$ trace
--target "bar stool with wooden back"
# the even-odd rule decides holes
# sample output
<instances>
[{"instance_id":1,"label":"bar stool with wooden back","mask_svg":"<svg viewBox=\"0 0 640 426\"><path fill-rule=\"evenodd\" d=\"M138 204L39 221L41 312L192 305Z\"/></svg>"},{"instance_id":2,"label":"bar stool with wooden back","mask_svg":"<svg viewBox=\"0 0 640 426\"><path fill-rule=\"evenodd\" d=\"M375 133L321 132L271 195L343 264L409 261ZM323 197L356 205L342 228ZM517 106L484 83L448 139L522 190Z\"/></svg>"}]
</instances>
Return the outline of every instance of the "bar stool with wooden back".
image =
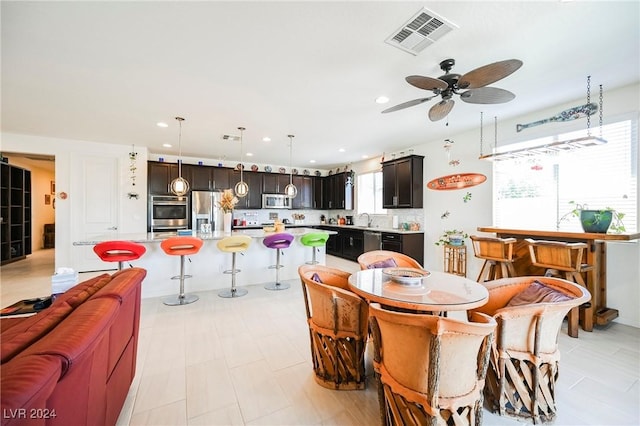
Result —
<instances>
[{"instance_id":1,"label":"bar stool with wooden back","mask_svg":"<svg viewBox=\"0 0 640 426\"><path fill-rule=\"evenodd\" d=\"M171 277L171 279L180 279L180 293L175 296L170 296L163 299L163 303L170 306L190 304L200 299L198 296L184 293L184 279L193 277L190 275L185 275L184 271L185 256L192 255L198 253L203 244L203 240L195 237L184 236L171 237L161 242L161 247L166 254L172 256L180 256L180 275Z\"/></svg>"},{"instance_id":2,"label":"bar stool with wooden back","mask_svg":"<svg viewBox=\"0 0 640 426\"><path fill-rule=\"evenodd\" d=\"M300 239L300 241L303 245L312 247L312 260L305 263L310 265L314 265L319 263L316 259L316 252L318 249L318 247L322 247L326 245L329 235L323 232L316 233L311 233L303 235Z\"/></svg>"},{"instance_id":3,"label":"bar stool with wooden back","mask_svg":"<svg viewBox=\"0 0 640 426\"><path fill-rule=\"evenodd\" d=\"M109 262L118 262L118 270L122 270L123 262L127 261L128 262L139 259L146 251L146 249L143 245L127 241L115 241L107 241L96 244L93 248L94 251L102 261Z\"/></svg>"},{"instance_id":4,"label":"bar stool with wooden back","mask_svg":"<svg viewBox=\"0 0 640 426\"><path fill-rule=\"evenodd\" d=\"M236 253L240 253L243 254L250 246L252 239L251 237L244 235L238 235L236 236L228 236L218 241L217 245L218 249L224 252L232 253L232 265L230 270L225 270L224 274L231 274L232 278L231 288L223 290L218 293L218 296L225 298L231 298L244 296L249 292L244 288L236 288L236 275L241 270L236 268Z\"/></svg>"},{"instance_id":5,"label":"bar stool with wooden back","mask_svg":"<svg viewBox=\"0 0 640 426\"><path fill-rule=\"evenodd\" d=\"M277 233L268 236L263 239L263 244L268 248L276 250L276 264L269 267L271 269L276 269L276 278L275 283L270 283L264 286L265 289L270 290L282 290L287 289L291 286L287 283L281 284L279 278L279 269L283 267L280 263L281 250L289 247L294 238L294 236L288 233Z\"/></svg>"},{"instance_id":6,"label":"bar stool with wooden back","mask_svg":"<svg viewBox=\"0 0 640 426\"><path fill-rule=\"evenodd\" d=\"M515 270L513 264L514 244L518 241L514 238L502 238L478 236L472 235L471 237L475 257L485 260L476 282L483 282L503 278L516 276Z\"/></svg>"},{"instance_id":7,"label":"bar stool with wooden back","mask_svg":"<svg viewBox=\"0 0 640 426\"><path fill-rule=\"evenodd\" d=\"M588 247L586 243L570 243L557 241L535 240L526 238L532 265L538 267L545 268L545 276L556 277L561 277L587 288L582 274L594 270L593 265L581 263L585 257L585 251ZM568 334L572 337L578 337L578 317L583 329L587 331L593 331L593 307L591 303L587 302L578 307L573 308L568 315Z\"/></svg>"}]
</instances>

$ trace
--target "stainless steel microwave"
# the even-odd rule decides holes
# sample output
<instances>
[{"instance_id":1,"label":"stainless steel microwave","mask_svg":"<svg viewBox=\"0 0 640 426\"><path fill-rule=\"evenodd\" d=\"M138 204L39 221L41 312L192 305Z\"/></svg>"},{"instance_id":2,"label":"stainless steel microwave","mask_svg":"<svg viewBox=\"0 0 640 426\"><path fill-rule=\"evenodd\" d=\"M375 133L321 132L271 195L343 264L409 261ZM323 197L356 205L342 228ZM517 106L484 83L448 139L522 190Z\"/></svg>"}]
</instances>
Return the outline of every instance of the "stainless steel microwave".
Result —
<instances>
[{"instance_id":1,"label":"stainless steel microwave","mask_svg":"<svg viewBox=\"0 0 640 426\"><path fill-rule=\"evenodd\" d=\"M262 208L267 209L291 209L291 203L292 199L288 196L283 194L262 194Z\"/></svg>"}]
</instances>

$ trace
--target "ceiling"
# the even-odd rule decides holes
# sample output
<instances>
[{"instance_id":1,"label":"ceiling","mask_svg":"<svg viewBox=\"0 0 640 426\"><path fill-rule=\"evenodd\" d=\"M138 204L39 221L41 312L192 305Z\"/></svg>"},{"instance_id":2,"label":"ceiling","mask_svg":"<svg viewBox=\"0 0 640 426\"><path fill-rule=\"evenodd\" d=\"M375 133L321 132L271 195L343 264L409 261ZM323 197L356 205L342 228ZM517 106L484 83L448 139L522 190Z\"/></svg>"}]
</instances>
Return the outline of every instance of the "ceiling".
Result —
<instances>
[{"instance_id":1,"label":"ceiling","mask_svg":"<svg viewBox=\"0 0 640 426\"><path fill-rule=\"evenodd\" d=\"M190 157L240 159L239 142L222 140L223 135L238 135L238 126L244 126L244 150L255 155L244 161L266 164L288 164L288 134L293 134L293 165L329 168L436 140L478 127L480 111L506 119L586 97L586 77L591 74L594 94L601 83L607 91L640 81L640 6L638 2L547 1L525 2L454 1L428 2L372 1L334 2L154 2L16 2L2 1L2 131L108 143L147 146L153 154L178 154L178 115L185 118L182 131L182 155ZM404 77L415 74L436 77L443 74L438 64L449 57L457 61L452 71L461 74L490 63L516 57L525 64L511 76L491 85L516 93L514 101L498 105L475 105L458 101L447 120L429 122L427 111L436 100L394 113L380 114L387 107L432 94L405 83ZM386 39L424 6L458 27L415 56L385 43ZM373 102L380 94L391 98L385 106ZM170 125L166 129L155 126L160 120Z\"/></svg>"}]
</instances>

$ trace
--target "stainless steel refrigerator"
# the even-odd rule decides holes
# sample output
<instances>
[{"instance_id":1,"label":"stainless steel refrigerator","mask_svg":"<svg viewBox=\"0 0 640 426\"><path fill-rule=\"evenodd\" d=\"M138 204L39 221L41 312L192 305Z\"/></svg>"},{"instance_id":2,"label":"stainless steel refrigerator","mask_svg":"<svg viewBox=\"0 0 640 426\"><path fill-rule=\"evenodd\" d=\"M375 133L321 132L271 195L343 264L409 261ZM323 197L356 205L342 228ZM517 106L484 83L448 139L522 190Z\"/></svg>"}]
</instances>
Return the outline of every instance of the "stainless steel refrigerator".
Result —
<instances>
[{"instance_id":1,"label":"stainless steel refrigerator","mask_svg":"<svg viewBox=\"0 0 640 426\"><path fill-rule=\"evenodd\" d=\"M219 205L219 201L221 200L222 192L208 191L192 191L191 208L192 206L192 229L197 232L210 232L223 230L223 212Z\"/></svg>"}]
</instances>

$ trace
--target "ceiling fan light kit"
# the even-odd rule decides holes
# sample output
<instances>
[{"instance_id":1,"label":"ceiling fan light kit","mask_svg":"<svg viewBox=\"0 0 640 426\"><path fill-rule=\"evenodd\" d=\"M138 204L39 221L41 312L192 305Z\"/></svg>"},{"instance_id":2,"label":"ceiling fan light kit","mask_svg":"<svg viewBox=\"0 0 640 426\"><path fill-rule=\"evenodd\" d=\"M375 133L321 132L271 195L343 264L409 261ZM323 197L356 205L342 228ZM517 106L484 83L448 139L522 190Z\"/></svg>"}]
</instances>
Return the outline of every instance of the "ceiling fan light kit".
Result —
<instances>
[{"instance_id":1,"label":"ceiling fan light kit","mask_svg":"<svg viewBox=\"0 0 640 426\"><path fill-rule=\"evenodd\" d=\"M495 104L509 102L515 98L515 94L506 90L487 86L509 76L523 65L522 61L515 59L509 59L489 64L475 69L463 75L450 72L455 64L455 59L446 59L440 62L440 68L446 73L437 78L416 75L412 75L405 78L408 83L420 89L432 91L435 95L428 97L408 101L384 110L382 113L389 113L424 103L439 96L443 99L432 106L428 114L430 121L437 121L446 117L451 111L455 103L453 96L458 95L463 102L477 104Z\"/></svg>"}]
</instances>

